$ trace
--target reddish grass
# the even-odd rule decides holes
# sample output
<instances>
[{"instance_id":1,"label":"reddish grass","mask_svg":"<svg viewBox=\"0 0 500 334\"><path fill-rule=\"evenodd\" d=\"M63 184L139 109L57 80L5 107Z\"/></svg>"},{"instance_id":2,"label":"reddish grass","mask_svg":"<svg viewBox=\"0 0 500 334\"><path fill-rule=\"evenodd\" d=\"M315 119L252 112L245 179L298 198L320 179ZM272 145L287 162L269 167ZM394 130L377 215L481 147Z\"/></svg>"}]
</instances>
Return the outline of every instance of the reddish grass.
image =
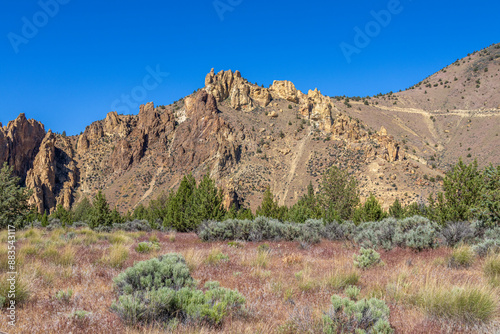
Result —
<instances>
[{"instance_id":1,"label":"reddish grass","mask_svg":"<svg viewBox=\"0 0 500 334\"><path fill-rule=\"evenodd\" d=\"M18 321L14 329L9 327L5 321L0 321L0 331L15 333L157 333L162 331L153 326L138 328L126 327L118 316L109 309L116 297L113 288L112 279L125 268L131 266L136 262L169 252L177 252L186 256L188 262L194 269L191 274L201 285L210 280L218 280L222 286L240 291L247 299L247 315L228 319L222 329L180 327L174 332L185 333L199 332L250 333L276 333L300 310L308 309L311 315L302 319L304 328L312 328L319 321L322 311L328 310L331 294L343 294L342 290L336 291L325 283L330 272L352 268L352 257L359 249L348 243L324 241L307 249L301 249L297 242L266 242L271 248L266 267L259 267L255 262L258 252L257 247L265 242L243 243L241 248L231 247L225 242L203 243L193 233L178 233L173 242L167 234L156 232L161 247L160 251L144 254L137 253L134 249L139 242L148 240L152 233L139 236L135 235L126 245L130 254L122 269L109 267L100 261L111 245L107 240L101 239L87 247L84 243L72 245L76 251L74 266L63 267L41 257L41 253L26 256L21 269L22 275L30 280L31 299L17 310ZM409 283L409 292L415 291L431 279L448 285L473 284L483 285L488 284L482 274L482 260L478 260L468 269L448 269L442 260L452 252L447 247L417 253L407 249L397 249L379 252L385 265L362 271L359 286L361 290L360 298L374 296L385 299L391 310L390 321L397 333L441 333L490 332L496 328L497 321L473 328L469 325L429 317L421 310L404 299L399 300L388 292L387 284L395 284L398 280ZM219 249L230 258L216 265L210 265L202 262L213 248ZM56 291L70 289L75 292L69 302L60 301L55 297ZM88 315L82 318L72 315L79 310L88 311ZM29 239L20 239L18 249L29 243ZM50 232L43 232L42 240L49 240ZM5 320L6 312L2 311L0 315ZM303 276L295 275L301 271Z\"/></svg>"}]
</instances>

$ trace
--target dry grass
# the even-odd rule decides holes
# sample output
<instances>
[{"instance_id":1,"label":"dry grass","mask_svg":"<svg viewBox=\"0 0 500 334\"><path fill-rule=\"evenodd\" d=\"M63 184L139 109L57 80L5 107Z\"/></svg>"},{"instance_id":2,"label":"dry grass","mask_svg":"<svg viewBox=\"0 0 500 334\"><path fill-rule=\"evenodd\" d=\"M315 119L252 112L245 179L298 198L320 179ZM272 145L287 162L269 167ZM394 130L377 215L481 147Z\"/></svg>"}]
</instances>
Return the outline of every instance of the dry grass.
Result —
<instances>
[{"instance_id":1,"label":"dry grass","mask_svg":"<svg viewBox=\"0 0 500 334\"><path fill-rule=\"evenodd\" d=\"M35 230L19 232L18 255L24 257L19 267L30 298L17 310L18 321L15 331L0 321L0 331L11 333L161 333L165 331L150 325L139 328L127 328L118 316L109 310L116 297L111 280L125 268L136 262L170 252L177 252L184 256L193 276L201 286L208 280L218 280L224 288L236 289L247 298L245 317L228 319L221 329L180 325L172 329L173 333L286 333L316 332L321 312L329 308L331 294L346 296L353 293L347 286L356 285L360 290L358 299L372 297L384 299L391 310L390 320L397 333L485 333L498 331L498 291L492 281L499 276L500 260L493 256L483 259L478 258L459 270L449 267L446 260L452 255L453 249L444 248L416 253L408 250L379 251L386 266L359 271L353 267L353 255L360 249L338 242L325 241L302 250L296 242L268 242L269 250L259 247L262 243L247 242L236 248L226 243L203 243L193 234L177 233L172 243L171 234L156 232L98 234L88 229L76 231L74 237L68 240L68 231L57 230L50 232ZM159 242L161 248L158 252L138 253L133 250L138 242ZM72 297L56 298L58 291L73 291ZM6 255L5 250L0 247L0 265ZM440 300L450 301L444 307ZM6 274L1 267L0 278Z\"/></svg>"}]
</instances>

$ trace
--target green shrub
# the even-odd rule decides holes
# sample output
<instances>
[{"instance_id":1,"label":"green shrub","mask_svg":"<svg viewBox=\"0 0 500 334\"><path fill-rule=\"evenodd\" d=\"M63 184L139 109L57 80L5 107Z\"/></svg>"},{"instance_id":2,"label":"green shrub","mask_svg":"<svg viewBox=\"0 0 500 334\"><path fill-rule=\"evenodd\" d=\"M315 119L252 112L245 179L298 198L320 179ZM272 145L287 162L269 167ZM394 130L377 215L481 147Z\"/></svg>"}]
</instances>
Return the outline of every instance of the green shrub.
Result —
<instances>
[{"instance_id":1,"label":"green shrub","mask_svg":"<svg viewBox=\"0 0 500 334\"><path fill-rule=\"evenodd\" d=\"M487 239L475 245L472 248L476 255L480 256L478 257L483 257L491 253L497 252L500 247L500 240L496 239Z\"/></svg>"},{"instance_id":2,"label":"green shrub","mask_svg":"<svg viewBox=\"0 0 500 334\"><path fill-rule=\"evenodd\" d=\"M474 253L473 249L469 246L465 245L461 245L453 250L452 254L449 259L448 262L449 267L456 268L466 268L470 266L474 261Z\"/></svg>"},{"instance_id":3,"label":"green shrub","mask_svg":"<svg viewBox=\"0 0 500 334\"><path fill-rule=\"evenodd\" d=\"M160 248L159 243L157 242L140 242L135 249L137 252L142 253L148 253L152 250L159 250Z\"/></svg>"},{"instance_id":4,"label":"green shrub","mask_svg":"<svg viewBox=\"0 0 500 334\"><path fill-rule=\"evenodd\" d=\"M120 294L131 294L135 291L157 290L161 288L166 287L177 290L183 287L194 287L194 281L190 275L189 270L184 259L180 254L172 253L160 257L136 263L133 267L128 268L114 279L115 287Z\"/></svg>"},{"instance_id":5,"label":"green shrub","mask_svg":"<svg viewBox=\"0 0 500 334\"><path fill-rule=\"evenodd\" d=\"M327 283L330 286L335 289L342 289L348 286L356 285L359 281L360 280L360 276L359 272L355 270L345 271L342 270L334 274L328 278Z\"/></svg>"},{"instance_id":6,"label":"green shrub","mask_svg":"<svg viewBox=\"0 0 500 334\"><path fill-rule=\"evenodd\" d=\"M383 263L380 258L380 254L374 250L373 249L369 249L361 248L360 250L360 254L358 255L354 254L354 265L362 269L366 269L373 266L378 264L383 265Z\"/></svg>"},{"instance_id":7,"label":"green shrub","mask_svg":"<svg viewBox=\"0 0 500 334\"><path fill-rule=\"evenodd\" d=\"M353 239L363 247L370 248L376 248L381 247L387 250L394 248L394 241L393 241L396 229L397 224L397 220L394 218L387 218L383 220L378 222L365 222L358 226L357 232Z\"/></svg>"},{"instance_id":8,"label":"green shrub","mask_svg":"<svg viewBox=\"0 0 500 334\"><path fill-rule=\"evenodd\" d=\"M24 303L29 300L31 293L27 284L18 276L17 276L14 282L15 298L16 306L20 305ZM11 281L7 281L8 276L0 277L0 299L3 299L3 301L0 305L0 307L7 306L10 301L9 296L9 291L11 291Z\"/></svg>"},{"instance_id":9,"label":"green shrub","mask_svg":"<svg viewBox=\"0 0 500 334\"><path fill-rule=\"evenodd\" d=\"M495 286L498 286L500 282L500 256L496 254L495 255L491 254L485 261L483 268L483 270L485 277L489 279L490 283Z\"/></svg>"},{"instance_id":10,"label":"green shrub","mask_svg":"<svg viewBox=\"0 0 500 334\"><path fill-rule=\"evenodd\" d=\"M453 319L465 322L485 322L491 319L495 316L498 304L494 293L484 288L472 287L464 287L466 288L455 287L451 289L448 287L440 287L436 288L429 288L420 293L417 300L420 306L424 308L429 314L439 317Z\"/></svg>"},{"instance_id":11,"label":"green shrub","mask_svg":"<svg viewBox=\"0 0 500 334\"><path fill-rule=\"evenodd\" d=\"M360 290L357 286L353 286L351 285L346 288L344 292L345 292L346 296L352 300L356 301L358 296L359 296Z\"/></svg>"},{"instance_id":12,"label":"green shrub","mask_svg":"<svg viewBox=\"0 0 500 334\"><path fill-rule=\"evenodd\" d=\"M283 223L276 219L260 216L252 220L229 219L222 222L212 221L204 221L197 231L199 238L203 241L219 241L230 240L259 241L266 240L301 241L311 243L316 243L320 241L320 233L322 230L323 224L321 220L315 220L311 219L302 224L291 223L287 222Z\"/></svg>"},{"instance_id":13,"label":"green shrub","mask_svg":"<svg viewBox=\"0 0 500 334\"><path fill-rule=\"evenodd\" d=\"M339 223L335 221L325 225L321 233L322 237L331 240L351 240L356 234L356 225L350 221L346 221L342 223Z\"/></svg>"},{"instance_id":14,"label":"green shrub","mask_svg":"<svg viewBox=\"0 0 500 334\"><path fill-rule=\"evenodd\" d=\"M71 289L66 290L68 291L60 290L58 291L55 296L57 299L65 302L69 302L70 301L72 296L73 296L73 290Z\"/></svg>"},{"instance_id":15,"label":"green shrub","mask_svg":"<svg viewBox=\"0 0 500 334\"><path fill-rule=\"evenodd\" d=\"M206 324L212 326L220 326L226 316L239 311L245 302L245 298L237 291L221 288L217 282L207 282L203 290L196 289L194 281L190 275L189 270L183 257L177 254L168 254L161 257L137 263L114 279L115 287L119 295L118 301L112 304L112 309L128 324L134 325L140 323L171 323L171 321L182 321L193 324Z\"/></svg>"},{"instance_id":16,"label":"green shrub","mask_svg":"<svg viewBox=\"0 0 500 334\"><path fill-rule=\"evenodd\" d=\"M240 248L244 247L242 243L235 241L232 241L228 242L228 245L229 247Z\"/></svg>"},{"instance_id":17,"label":"green shrub","mask_svg":"<svg viewBox=\"0 0 500 334\"><path fill-rule=\"evenodd\" d=\"M450 223L441 231L441 235L444 240L445 244L451 247L453 247L461 242L467 242L471 240L474 236L474 228L470 223L466 222L457 222L455 223Z\"/></svg>"},{"instance_id":18,"label":"green shrub","mask_svg":"<svg viewBox=\"0 0 500 334\"><path fill-rule=\"evenodd\" d=\"M439 228L436 224L421 216L413 216L399 221L396 230L394 237L394 243L401 247L408 247L420 251L424 249L429 249L436 248L438 245Z\"/></svg>"},{"instance_id":19,"label":"green shrub","mask_svg":"<svg viewBox=\"0 0 500 334\"><path fill-rule=\"evenodd\" d=\"M390 325L389 320L390 311L384 301L374 298L368 300L364 299L356 302L333 294L331 299L332 305L330 310L323 315L323 333L385 333L389 334L394 332Z\"/></svg>"},{"instance_id":20,"label":"green shrub","mask_svg":"<svg viewBox=\"0 0 500 334\"><path fill-rule=\"evenodd\" d=\"M220 251L219 249L212 249L207 257L205 261L208 265L212 265L215 266L222 262L229 261L229 256L228 256Z\"/></svg>"},{"instance_id":21,"label":"green shrub","mask_svg":"<svg viewBox=\"0 0 500 334\"><path fill-rule=\"evenodd\" d=\"M80 320L85 318L91 313L83 310L76 310L73 314L74 317Z\"/></svg>"}]
</instances>

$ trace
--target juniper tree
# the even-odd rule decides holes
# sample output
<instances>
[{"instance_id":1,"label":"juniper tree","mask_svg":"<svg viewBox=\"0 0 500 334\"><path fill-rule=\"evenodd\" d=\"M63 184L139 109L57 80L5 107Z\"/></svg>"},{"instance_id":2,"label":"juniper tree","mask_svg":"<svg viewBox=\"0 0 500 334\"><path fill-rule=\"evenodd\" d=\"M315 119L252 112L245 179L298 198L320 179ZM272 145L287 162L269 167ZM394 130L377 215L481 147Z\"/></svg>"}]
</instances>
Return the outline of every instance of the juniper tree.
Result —
<instances>
[{"instance_id":1,"label":"juniper tree","mask_svg":"<svg viewBox=\"0 0 500 334\"><path fill-rule=\"evenodd\" d=\"M389 208L389 214L390 216L398 219L400 218L404 218L405 214L405 210L400 203L398 198L396 198L392 205Z\"/></svg>"},{"instance_id":2,"label":"juniper tree","mask_svg":"<svg viewBox=\"0 0 500 334\"><path fill-rule=\"evenodd\" d=\"M223 192L215 186L215 181L209 177L208 171L203 177L196 190L194 196L194 205L193 209L198 225L204 220L221 220L224 216L226 212L223 206Z\"/></svg>"},{"instance_id":3,"label":"juniper tree","mask_svg":"<svg viewBox=\"0 0 500 334\"><path fill-rule=\"evenodd\" d=\"M500 223L500 165L495 168L492 164L491 166L486 167L483 173L483 188L480 200L477 206L477 208L473 209L473 213L486 224L490 226L498 226Z\"/></svg>"},{"instance_id":4,"label":"juniper tree","mask_svg":"<svg viewBox=\"0 0 500 334\"><path fill-rule=\"evenodd\" d=\"M265 190L261 204L256 211L256 216L261 216L278 219L283 219L286 215L286 207L280 207L278 203L274 200L274 196L269 187Z\"/></svg>"},{"instance_id":5,"label":"juniper tree","mask_svg":"<svg viewBox=\"0 0 500 334\"><path fill-rule=\"evenodd\" d=\"M22 227L26 218L31 212L28 200L33 192L29 191L19 185L20 179L13 175L13 168L4 163L2 168L0 171L0 229L5 228L9 225L14 225L17 227Z\"/></svg>"},{"instance_id":6,"label":"juniper tree","mask_svg":"<svg viewBox=\"0 0 500 334\"><path fill-rule=\"evenodd\" d=\"M296 204L291 207L288 211L287 220L299 223L304 223L306 220L311 218L318 219L323 217L323 212L320 207L318 201L318 197L315 193L313 188L312 183L310 183L305 194L300 198Z\"/></svg>"},{"instance_id":7,"label":"juniper tree","mask_svg":"<svg viewBox=\"0 0 500 334\"><path fill-rule=\"evenodd\" d=\"M111 223L114 224L119 224L124 223L124 219L123 218L120 214L116 207L111 211L110 215Z\"/></svg>"},{"instance_id":8,"label":"juniper tree","mask_svg":"<svg viewBox=\"0 0 500 334\"><path fill-rule=\"evenodd\" d=\"M66 210L63 205L59 204L58 204L55 211L51 214L51 217L60 220L63 225L63 226L70 225L72 224L73 220L73 214L70 210Z\"/></svg>"},{"instance_id":9,"label":"juniper tree","mask_svg":"<svg viewBox=\"0 0 500 334\"><path fill-rule=\"evenodd\" d=\"M179 231L184 232L192 230L196 227L195 220L193 216L193 199L196 188L196 181L190 173L190 175L184 176L176 193L171 193L168 199L168 202L166 210L166 215L164 218L164 226L171 227Z\"/></svg>"},{"instance_id":10,"label":"juniper tree","mask_svg":"<svg viewBox=\"0 0 500 334\"><path fill-rule=\"evenodd\" d=\"M84 197L77 205L72 207L73 215L73 219L74 221L83 222L88 221L92 211L92 205L88 198Z\"/></svg>"},{"instance_id":11,"label":"juniper tree","mask_svg":"<svg viewBox=\"0 0 500 334\"><path fill-rule=\"evenodd\" d=\"M483 190L483 177L478 168L477 159L468 165L463 163L461 158L451 171L447 173L443 181L443 192L438 193L435 201L431 194L429 201L431 214L431 218L443 224L449 221L461 221L470 220L474 215L473 209L479 207Z\"/></svg>"},{"instance_id":12,"label":"juniper tree","mask_svg":"<svg viewBox=\"0 0 500 334\"><path fill-rule=\"evenodd\" d=\"M93 202L92 209L89 219L89 227L94 228L101 226L112 226L111 212L108 204L104 195L101 190L99 190Z\"/></svg>"},{"instance_id":13,"label":"juniper tree","mask_svg":"<svg viewBox=\"0 0 500 334\"><path fill-rule=\"evenodd\" d=\"M354 221L358 223L359 222L370 222L379 221L386 217L386 213L385 213L376 197L371 193L369 197L365 203L355 210L354 217Z\"/></svg>"},{"instance_id":14,"label":"juniper tree","mask_svg":"<svg viewBox=\"0 0 500 334\"><path fill-rule=\"evenodd\" d=\"M339 218L343 220L347 220L351 218L355 209L359 202L359 194L358 185L356 179L348 175L347 171L339 169L337 166L331 166L324 174L320 187L319 202L325 213L325 217L328 222Z\"/></svg>"}]
</instances>

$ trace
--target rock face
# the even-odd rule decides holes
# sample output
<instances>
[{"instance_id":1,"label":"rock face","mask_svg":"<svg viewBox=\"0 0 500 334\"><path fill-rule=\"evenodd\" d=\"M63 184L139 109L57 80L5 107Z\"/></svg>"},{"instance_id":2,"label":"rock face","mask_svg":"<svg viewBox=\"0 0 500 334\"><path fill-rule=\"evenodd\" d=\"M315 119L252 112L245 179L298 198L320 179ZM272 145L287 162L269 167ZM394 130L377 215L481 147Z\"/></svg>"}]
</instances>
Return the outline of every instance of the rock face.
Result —
<instances>
[{"instance_id":1,"label":"rock face","mask_svg":"<svg viewBox=\"0 0 500 334\"><path fill-rule=\"evenodd\" d=\"M21 115L7 126L0 129L0 162L7 161L34 191L31 203L41 212L54 210L59 203L68 209L79 199L85 196L92 198L98 190L103 190L110 204L125 212L177 187L184 175L191 173L197 178L208 172L224 190L224 203L226 207L245 205L246 200L254 210L260 199L260 195L270 183L282 203L291 204L298 199L309 182L314 182L326 167L334 163L344 168L364 165L371 160L390 162L402 160L404 155L396 141L384 130L371 134L359 121L340 113L333 100L316 89L304 94L288 81L275 81L268 89L249 83L239 72L223 71L216 74L213 69L205 78L205 88L168 106L155 106L152 102L141 105L137 115L118 115L116 111L108 113L104 119L90 124L80 136L64 137L51 131L46 134L42 125Z\"/></svg>"},{"instance_id":2,"label":"rock face","mask_svg":"<svg viewBox=\"0 0 500 334\"><path fill-rule=\"evenodd\" d=\"M405 159L404 155L392 136L388 136L384 128L378 135L370 136L366 131L362 130L359 123L340 114L330 97L325 96L317 89L308 91L307 95L296 89L295 85L289 81L276 81L268 88L262 88L252 84L242 78L240 72L222 71L216 74L213 68L205 80L205 90L214 96L218 103L230 98L230 105L234 110L251 109L257 106L265 107L273 100L282 99L297 105L301 116L316 123L321 130L331 133L335 136L351 140L380 141L382 151L370 150L373 154L382 156L386 160L391 162ZM278 114L276 110L271 110L267 115L272 118L277 118Z\"/></svg>"},{"instance_id":3,"label":"rock face","mask_svg":"<svg viewBox=\"0 0 500 334\"><path fill-rule=\"evenodd\" d=\"M31 167L34 159L38 151L38 148L45 135L45 130L43 124L31 119L26 119L25 114L21 113L14 121L9 122L6 127L0 127L0 163L6 162L13 167L14 173L21 178L21 182L24 183L27 172Z\"/></svg>"},{"instance_id":4,"label":"rock face","mask_svg":"<svg viewBox=\"0 0 500 334\"><path fill-rule=\"evenodd\" d=\"M210 73L206 75L205 84L205 90L210 94L214 96L218 103L230 98L231 107L237 110L246 109L252 109L256 106L266 106L271 102L271 97L269 90L249 83L246 79L242 78L239 71L232 72L231 70L227 71L220 71L216 75L213 68Z\"/></svg>"},{"instance_id":5,"label":"rock face","mask_svg":"<svg viewBox=\"0 0 500 334\"><path fill-rule=\"evenodd\" d=\"M73 203L74 197L74 191L78 184L79 174L74 157L73 148L69 139L61 136L57 136L49 130L45 137L40 145L38 153L33 162L33 167L28 171L26 179L26 186L34 190L33 196L30 201L38 210L39 212L50 211L60 204L69 209Z\"/></svg>"},{"instance_id":6,"label":"rock face","mask_svg":"<svg viewBox=\"0 0 500 334\"><path fill-rule=\"evenodd\" d=\"M204 91L200 91L194 96L186 99L186 114L191 122L185 122L179 126L176 137L172 144L172 153L168 160L168 166L171 167L175 165L182 166L188 170L195 168L211 157L215 158L216 162L214 168L214 172L218 172L237 162L239 158L239 148L234 142L234 137L232 128L221 118L220 119L216 100L214 96Z\"/></svg>"}]
</instances>

